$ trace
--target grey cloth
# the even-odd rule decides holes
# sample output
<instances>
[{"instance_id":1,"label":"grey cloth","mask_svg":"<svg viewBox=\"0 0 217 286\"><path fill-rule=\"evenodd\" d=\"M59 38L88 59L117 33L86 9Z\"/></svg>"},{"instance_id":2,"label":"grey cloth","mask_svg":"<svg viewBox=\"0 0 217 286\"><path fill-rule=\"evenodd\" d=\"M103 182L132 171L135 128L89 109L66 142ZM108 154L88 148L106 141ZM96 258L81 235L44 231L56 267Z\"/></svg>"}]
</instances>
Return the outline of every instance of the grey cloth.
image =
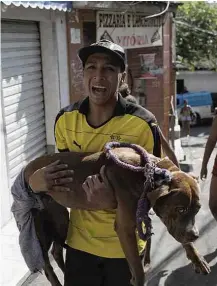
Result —
<instances>
[{"instance_id":1,"label":"grey cloth","mask_svg":"<svg viewBox=\"0 0 217 286\"><path fill-rule=\"evenodd\" d=\"M22 255L30 271L33 272L41 271L44 266L44 261L40 244L36 234L34 223L34 219L32 215L31 208L43 209L44 208L43 204L39 196L29 191L25 184L24 175L24 170L22 170L15 180L11 188L11 192L13 197L13 203L11 209L20 232L19 237L19 243Z\"/></svg>"}]
</instances>

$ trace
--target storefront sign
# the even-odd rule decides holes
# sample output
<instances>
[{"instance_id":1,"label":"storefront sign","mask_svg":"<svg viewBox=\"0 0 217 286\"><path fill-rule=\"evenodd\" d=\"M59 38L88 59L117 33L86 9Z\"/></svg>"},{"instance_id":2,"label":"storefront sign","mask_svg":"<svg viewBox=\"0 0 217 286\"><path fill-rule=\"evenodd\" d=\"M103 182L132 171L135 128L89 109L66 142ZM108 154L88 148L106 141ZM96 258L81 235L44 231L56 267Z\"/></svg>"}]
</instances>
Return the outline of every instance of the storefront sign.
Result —
<instances>
[{"instance_id":1,"label":"storefront sign","mask_svg":"<svg viewBox=\"0 0 217 286\"><path fill-rule=\"evenodd\" d=\"M155 18L146 19L144 14L113 12L103 12L99 11L97 14L97 40L103 39L107 39L112 41L122 46L123 48L128 49L144 47L162 46L162 18L157 17Z\"/></svg>"},{"instance_id":2,"label":"storefront sign","mask_svg":"<svg viewBox=\"0 0 217 286\"><path fill-rule=\"evenodd\" d=\"M148 79L153 79L157 77L157 75L159 75L163 74L163 68L155 64L155 54L153 53L151 54L140 54L141 70L141 78Z\"/></svg>"}]
</instances>

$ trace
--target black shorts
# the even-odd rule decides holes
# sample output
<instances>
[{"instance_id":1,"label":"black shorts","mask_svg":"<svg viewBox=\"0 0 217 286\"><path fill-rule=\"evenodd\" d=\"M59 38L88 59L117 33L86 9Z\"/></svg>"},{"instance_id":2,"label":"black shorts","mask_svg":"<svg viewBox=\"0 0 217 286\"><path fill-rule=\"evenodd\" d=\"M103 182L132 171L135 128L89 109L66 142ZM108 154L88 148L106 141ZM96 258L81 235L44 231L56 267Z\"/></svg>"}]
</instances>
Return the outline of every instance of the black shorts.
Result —
<instances>
[{"instance_id":1,"label":"black shorts","mask_svg":"<svg viewBox=\"0 0 217 286\"><path fill-rule=\"evenodd\" d=\"M99 257L94 255L67 247L66 254L65 279L64 286L131 286L130 282L131 274L126 259L106 258Z\"/></svg>"}]
</instances>

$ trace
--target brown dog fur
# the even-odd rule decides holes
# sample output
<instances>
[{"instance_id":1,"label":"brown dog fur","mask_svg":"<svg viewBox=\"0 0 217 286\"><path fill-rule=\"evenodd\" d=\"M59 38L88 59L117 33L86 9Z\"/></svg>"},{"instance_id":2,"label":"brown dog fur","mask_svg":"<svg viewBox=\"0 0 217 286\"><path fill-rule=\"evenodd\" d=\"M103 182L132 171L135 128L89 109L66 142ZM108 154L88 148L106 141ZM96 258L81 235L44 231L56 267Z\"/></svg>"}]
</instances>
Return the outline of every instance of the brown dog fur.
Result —
<instances>
[{"instance_id":1,"label":"brown dog fur","mask_svg":"<svg viewBox=\"0 0 217 286\"><path fill-rule=\"evenodd\" d=\"M135 215L138 200L143 192L144 180L145 179L143 173L136 173L118 166L112 161L107 158L103 152L95 153L90 155L79 153L69 152L71 153L60 153L41 157L28 164L25 170L25 179L29 183L29 177L37 170L57 160L69 165L69 169L74 170L74 180L69 186L72 191L68 193L67 206L64 202L65 207L80 207L73 202L73 198L79 197L81 201L87 200L81 185L88 176L99 173L109 189L114 192L117 202L117 209L115 227L132 274L132 281L133 285L140 286L144 285L145 279L144 270L138 252L135 232L136 222ZM171 235L182 244L186 251L188 257L192 262L196 271L206 274L210 272L210 268L204 259L198 254L193 245L193 242L198 236L194 223L195 216L200 207L199 200L199 188L194 178L182 172L168 159L160 159L150 155L152 160L160 167L170 170L173 175L172 181L170 185L163 185L149 193L148 197L154 210L166 226ZM117 148L112 151L117 155L120 160L135 166L141 166L141 157L129 148ZM100 209L100 204L95 205L91 205L86 209ZM188 181L188 186L182 181ZM58 201L58 197L54 198ZM60 284L52 284L53 286Z\"/></svg>"}]
</instances>

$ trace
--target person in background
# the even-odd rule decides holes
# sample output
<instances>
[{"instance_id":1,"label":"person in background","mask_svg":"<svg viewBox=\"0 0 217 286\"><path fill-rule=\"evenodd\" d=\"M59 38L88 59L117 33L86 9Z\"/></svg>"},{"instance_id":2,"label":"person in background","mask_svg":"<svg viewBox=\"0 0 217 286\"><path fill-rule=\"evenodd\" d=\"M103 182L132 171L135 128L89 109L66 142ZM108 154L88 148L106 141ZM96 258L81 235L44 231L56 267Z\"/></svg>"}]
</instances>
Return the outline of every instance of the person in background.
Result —
<instances>
[{"instance_id":1,"label":"person in background","mask_svg":"<svg viewBox=\"0 0 217 286\"><path fill-rule=\"evenodd\" d=\"M125 82L126 72L125 73L126 58L124 50L121 46L107 40L103 40L83 48L79 51L79 56L83 64L84 74L83 78L86 95L85 99L62 109L56 117L55 126L55 134L56 144L59 152L69 151L80 152L97 152L102 151L106 143L112 141L118 141L137 144L156 156L161 157L161 142L158 128L158 124L154 115L143 107L126 101L120 94L119 89ZM49 191L48 194L61 204L69 208L71 200L75 206L70 212L70 220L66 244L67 244L64 282L64 286L130 286L131 273L114 227L116 211L114 204L114 195L106 189L104 184L100 180L98 174L88 177L83 184L83 188L89 199L88 205L93 204L100 200L112 206L109 210L89 211L86 203L79 195L69 191L65 185L73 179L73 170L67 170L67 166L61 166L57 162L35 172L30 179L30 186L34 192L38 190ZM146 243L138 239L138 251L142 255Z\"/></svg>"},{"instance_id":2,"label":"person in background","mask_svg":"<svg viewBox=\"0 0 217 286\"><path fill-rule=\"evenodd\" d=\"M211 129L205 148L200 175L200 177L202 180L207 178L208 171L207 168L208 163L211 155L216 145L217 141L217 115L215 115L212 125ZM217 221L217 153L216 155L212 172L211 182L210 186L209 207L216 221Z\"/></svg>"},{"instance_id":3,"label":"person in background","mask_svg":"<svg viewBox=\"0 0 217 286\"><path fill-rule=\"evenodd\" d=\"M186 86L184 86L183 93L188 93L189 92Z\"/></svg>"},{"instance_id":4,"label":"person in background","mask_svg":"<svg viewBox=\"0 0 217 286\"><path fill-rule=\"evenodd\" d=\"M190 136L190 127L191 121L195 118L195 114L194 114L192 109L190 105L189 106L187 100L184 100L184 105L181 109L180 113L181 117L182 127L183 136Z\"/></svg>"},{"instance_id":5,"label":"person in background","mask_svg":"<svg viewBox=\"0 0 217 286\"><path fill-rule=\"evenodd\" d=\"M127 101L135 104L139 104L136 98L136 96L135 98L132 94L131 96L131 92L130 89L127 83L124 83L120 86L119 91L122 97L126 99Z\"/></svg>"}]
</instances>

